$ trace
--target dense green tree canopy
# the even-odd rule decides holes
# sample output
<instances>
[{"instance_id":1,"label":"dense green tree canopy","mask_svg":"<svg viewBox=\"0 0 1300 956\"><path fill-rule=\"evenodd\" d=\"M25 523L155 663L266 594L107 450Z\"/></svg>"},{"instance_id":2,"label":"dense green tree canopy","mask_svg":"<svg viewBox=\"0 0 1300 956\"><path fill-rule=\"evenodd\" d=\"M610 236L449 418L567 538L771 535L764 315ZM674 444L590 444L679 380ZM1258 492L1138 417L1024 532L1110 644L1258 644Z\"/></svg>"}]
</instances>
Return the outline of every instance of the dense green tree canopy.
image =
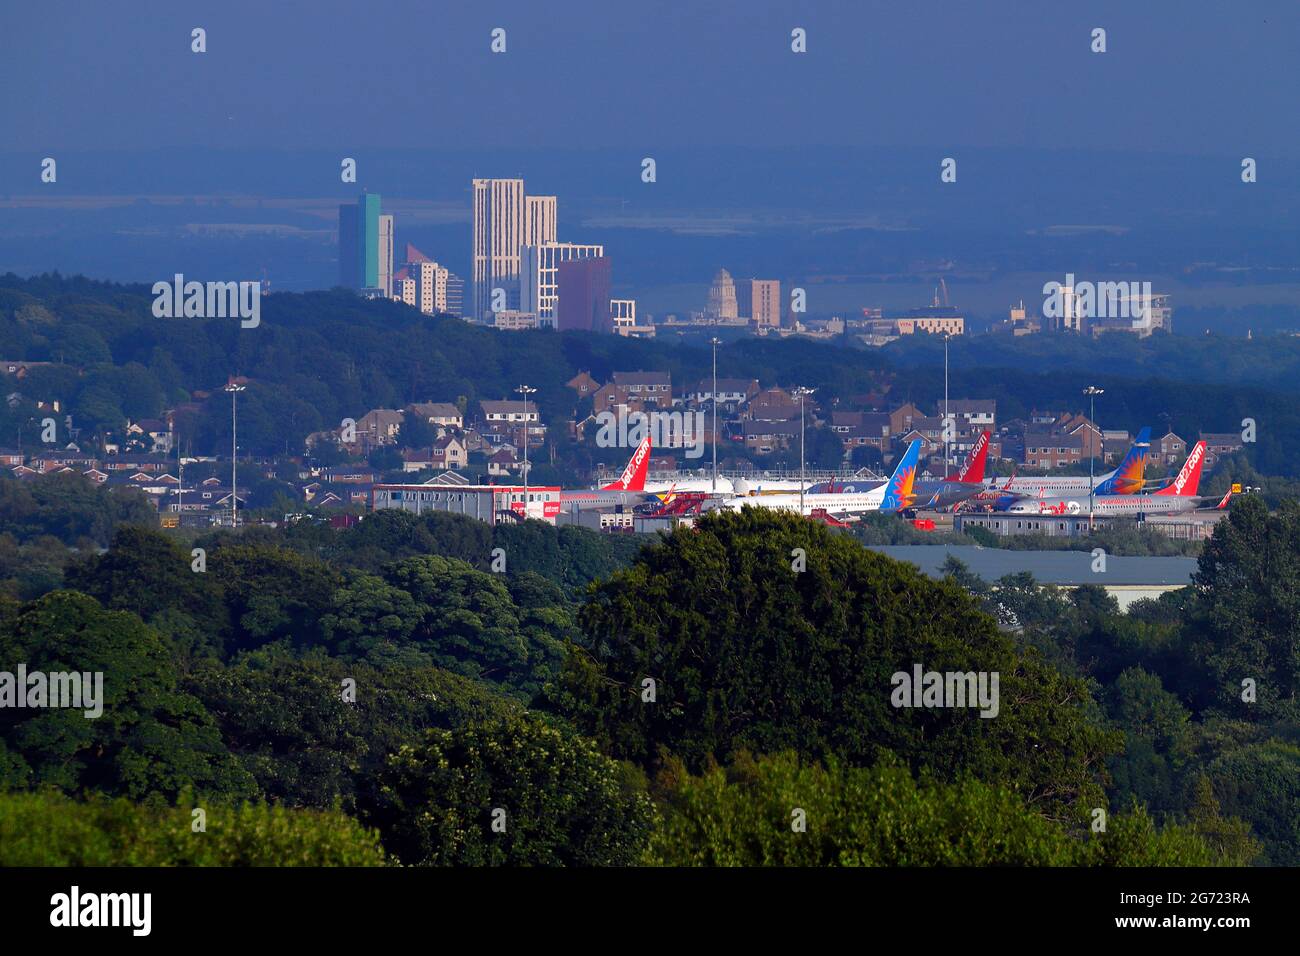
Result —
<instances>
[{"instance_id":1,"label":"dense green tree canopy","mask_svg":"<svg viewBox=\"0 0 1300 956\"><path fill-rule=\"evenodd\" d=\"M871 763L887 750L951 779L964 772L1011 783L1029 802L1061 808L1083 796L1099 797L1103 756L1117 747L1118 737L1100 728L1086 686L1049 668L1035 654L1018 651L966 594L801 518L748 509L708 516L692 529L680 529L595 590L581 617L589 645L572 648L564 675L549 691L550 702L617 755L647 765L665 748L695 771L744 749L760 752L792 750L809 757L838 756L852 763ZM927 671L999 673L1001 707L996 717L983 720L973 708L899 709L891 705L892 674L912 674L915 664ZM654 680L655 701L646 700L646 679ZM792 570L801 548L807 569Z\"/></svg>"}]
</instances>

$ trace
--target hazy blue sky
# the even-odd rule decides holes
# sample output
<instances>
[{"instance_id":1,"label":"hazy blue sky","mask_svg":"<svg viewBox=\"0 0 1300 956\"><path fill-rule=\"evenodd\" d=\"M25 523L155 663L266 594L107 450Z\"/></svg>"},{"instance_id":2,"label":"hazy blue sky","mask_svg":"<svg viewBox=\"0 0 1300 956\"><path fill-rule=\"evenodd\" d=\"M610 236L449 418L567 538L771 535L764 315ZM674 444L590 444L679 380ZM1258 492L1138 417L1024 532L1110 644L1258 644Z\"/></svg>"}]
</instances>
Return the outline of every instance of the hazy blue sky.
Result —
<instances>
[{"instance_id":1,"label":"hazy blue sky","mask_svg":"<svg viewBox=\"0 0 1300 956\"><path fill-rule=\"evenodd\" d=\"M194 145L238 149L464 148L662 148L728 145L1082 147L1228 155L1284 156L1300 152L1295 96L1300 86L1300 4L1296 0L1133 2L924 2L677 2L609 0L485 3L397 0L286 2L6 2L0 12L0 150L36 152ZM1108 30L1108 53L1091 54L1088 34L1097 25ZM790 30L797 25L808 30L808 54L790 53ZM507 29L508 53L489 53L489 30ZM207 28L208 53L190 53L190 29Z\"/></svg>"}]
</instances>

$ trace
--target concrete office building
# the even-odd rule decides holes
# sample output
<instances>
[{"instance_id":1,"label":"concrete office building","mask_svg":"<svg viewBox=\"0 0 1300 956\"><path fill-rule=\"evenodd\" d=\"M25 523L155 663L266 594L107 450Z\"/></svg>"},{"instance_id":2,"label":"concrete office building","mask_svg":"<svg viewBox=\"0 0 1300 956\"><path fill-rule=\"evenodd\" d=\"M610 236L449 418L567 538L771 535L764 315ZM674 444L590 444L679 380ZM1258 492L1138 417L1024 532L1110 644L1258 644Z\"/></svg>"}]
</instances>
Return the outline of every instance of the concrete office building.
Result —
<instances>
[{"instance_id":1,"label":"concrete office building","mask_svg":"<svg viewBox=\"0 0 1300 956\"><path fill-rule=\"evenodd\" d=\"M781 308L779 280L744 279L735 281L735 288L738 317L747 318L755 328L780 328Z\"/></svg>"},{"instance_id":2,"label":"concrete office building","mask_svg":"<svg viewBox=\"0 0 1300 956\"><path fill-rule=\"evenodd\" d=\"M536 246L557 242L557 196L525 196L525 213L524 236L521 245Z\"/></svg>"},{"instance_id":3,"label":"concrete office building","mask_svg":"<svg viewBox=\"0 0 1300 956\"><path fill-rule=\"evenodd\" d=\"M394 218L391 214L378 216L377 251L377 272L375 288L380 289L385 298L391 298L393 291L394 237Z\"/></svg>"},{"instance_id":4,"label":"concrete office building","mask_svg":"<svg viewBox=\"0 0 1300 956\"><path fill-rule=\"evenodd\" d=\"M536 314L540 327L554 327L556 323L556 305L558 298L558 269L560 263L577 259L600 257L604 255L604 246L553 242L540 245L528 245L521 250L521 284L520 311Z\"/></svg>"}]
</instances>

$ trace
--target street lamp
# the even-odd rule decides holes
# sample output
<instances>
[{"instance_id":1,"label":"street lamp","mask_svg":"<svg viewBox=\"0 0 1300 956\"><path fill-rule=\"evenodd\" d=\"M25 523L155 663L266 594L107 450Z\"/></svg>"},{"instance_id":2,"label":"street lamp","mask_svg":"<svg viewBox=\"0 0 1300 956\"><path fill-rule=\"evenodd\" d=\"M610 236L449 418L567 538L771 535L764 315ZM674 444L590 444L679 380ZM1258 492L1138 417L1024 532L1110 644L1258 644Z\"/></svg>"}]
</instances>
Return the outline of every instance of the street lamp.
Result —
<instances>
[{"instance_id":1,"label":"street lamp","mask_svg":"<svg viewBox=\"0 0 1300 956\"><path fill-rule=\"evenodd\" d=\"M529 441L528 412L528 396L535 393L538 389L525 385L521 385L514 390L523 396L523 413L524 435L523 443L524 451L523 488L524 519L528 518L528 447Z\"/></svg>"},{"instance_id":2,"label":"street lamp","mask_svg":"<svg viewBox=\"0 0 1300 956\"><path fill-rule=\"evenodd\" d=\"M1089 385L1083 390L1083 394L1089 396L1090 404L1089 424L1099 436L1100 430L1096 428L1095 418L1095 397L1104 393L1104 389ZM1090 454L1089 513L1089 532L1091 533L1093 529L1095 454ZM1089 452L1096 452L1095 444Z\"/></svg>"},{"instance_id":3,"label":"street lamp","mask_svg":"<svg viewBox=\"0 0 1300 956\"><path fill-rule=\"evenodd\" d=\"M944 346L944 409L943 424L944 452L944 476L950 474L949 421L949 368L948 349L950 334L945 332L943 336Z\"/></svg>"},{"instance_id":4,"label":"street lamp","mask_svg":"<svg viewBox=\"0 0 1300 956\"><path fill-rule=\"evenodd\" d=\"M800 421L801 425L800 436L800 513L803 514L804 504L805 476L805 398L814 393L815 389L800 386L793 389L793 393L800 399Z\"/></svg>"},{"instance_id":5,"label":"street lamp","mask_svg":"<svg viewBox=\"0 0 1300 956\"><path fill-rule=\"evenodd\" d=\"M717 400L717 348L721 343L720 339L714 337L709 340L712 347L712 373L713 377L711 395L712 421L712 471L711 492L716 495L717 485L716 404Z\"/></svg>"},{"instance_id":6,"label":"street lamp","mask_svg":"<svg viewBox=\"0 0 1300 956\"><path fill-rule=\"evenodd\" d=\"M232 528L237 528L237 405L236 398L238 393L245 390L246 386L235 383L232 379L225 388L232 395L232 474L231 507Z\"/></svg>"}]
</instances>

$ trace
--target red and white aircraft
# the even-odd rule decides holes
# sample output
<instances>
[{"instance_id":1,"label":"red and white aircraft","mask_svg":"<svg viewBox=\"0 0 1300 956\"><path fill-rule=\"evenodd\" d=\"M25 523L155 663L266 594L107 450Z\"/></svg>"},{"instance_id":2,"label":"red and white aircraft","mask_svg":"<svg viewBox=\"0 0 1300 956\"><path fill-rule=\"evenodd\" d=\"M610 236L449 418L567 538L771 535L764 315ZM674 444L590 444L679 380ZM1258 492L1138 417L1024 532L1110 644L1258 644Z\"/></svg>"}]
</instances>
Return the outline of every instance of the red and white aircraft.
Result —
<instances>
[{"instance_id":1,"label":"red and white aircraft","mask_svg":"<svg viewBox=\"0 0 1300 956\"><path fill-rule=\"evenodd\" d=\"M645 487L651 453L651 440L648 436L640 442L619 478L598 489L586 490L561 490L561 511L572 511L578 508L590 508L597 509L636 505L644 502L647 498Z\"/></svg>"},{"instance_id":2,"label":"red and white aircraft","mask_svg":"<svg viewBox=\"0 0 1300 956\"><path fill-rule=\"evenodd\" d=\"M1092 515L1129 515L1174 514L1197 510L1206 500L1212 500L1214 496L1201 496L1197 494L1206 448L1205 441L1200 441L1194 447L1173 482L1152 494L1097 495L1092 498ZM1024 499L1011 504L1007 511L1014 514L1053 515L1088 515L1090 502L1087 496L1073 497ZM1216 509L1226 508L1232 491L1219 500Z\"/></svg>"}]
</instances>

